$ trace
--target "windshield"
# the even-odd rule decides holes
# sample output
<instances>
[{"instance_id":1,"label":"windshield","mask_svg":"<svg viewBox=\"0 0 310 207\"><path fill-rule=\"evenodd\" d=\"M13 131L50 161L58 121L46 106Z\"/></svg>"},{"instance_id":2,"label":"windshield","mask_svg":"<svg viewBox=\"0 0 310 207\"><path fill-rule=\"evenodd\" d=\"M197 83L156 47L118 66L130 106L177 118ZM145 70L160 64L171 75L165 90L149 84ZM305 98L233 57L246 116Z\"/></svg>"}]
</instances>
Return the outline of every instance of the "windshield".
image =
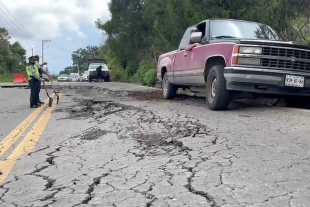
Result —
<instances>
[{"instance_id":1,"label":"windshield","mask_svg":"<svg viewBox=\"0 0 310 207\"><path fill-rule=\"evenodd\" d=\"M275 31L267 25L262 24L254 22L237 21L231 20L213 20L212 23L212 38L214 39L227 38L236 38L253 39L274 40L280 40L279 36L276 31Z\"/></svg>"},{"instance_id":2,"label":"windshield","mask_svg":"<svg viewBox=\"0 0 310 207\"><path fill-rule=\"evenodd\" d=\"M102 67L102 69L108 69L108 66L104 63L92 63L89 65L89 69L95 69L101 65Z\"/></svg>"}]
</instances>

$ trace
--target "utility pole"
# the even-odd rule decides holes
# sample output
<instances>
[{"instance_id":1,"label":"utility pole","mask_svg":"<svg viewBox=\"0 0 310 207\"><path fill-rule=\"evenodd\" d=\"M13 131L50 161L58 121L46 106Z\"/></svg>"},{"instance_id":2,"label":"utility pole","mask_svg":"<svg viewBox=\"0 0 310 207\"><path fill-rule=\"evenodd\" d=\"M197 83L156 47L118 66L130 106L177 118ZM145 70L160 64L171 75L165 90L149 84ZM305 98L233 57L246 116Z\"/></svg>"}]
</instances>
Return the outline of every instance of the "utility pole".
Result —
<instances>
[{"instance_id":1,"label":"utility pole","mask_svg":"<svg viewBox=\"0 0 310 207\"><path fill-rule=\"evenodd\" d=\"M76 59L77 63L77 67L79 76L80 74L79 65L79 61L80 57L78 54Z\"/></svg>"},{"instance_id":2,"label":"utility pole","mask_svg":"<svg viewBox=\"0 0 310 207\"><path fill-rule=\"evenodd\" d=\"M34 50L33 52L33 46L32 49L32 57L34 54L33 55Z\"/></svg>"},{"instance_id":3,"label":"utility pole","mask_svg":"<svg viewBox=\"0 0 310 207\"><path fill-rule=\"evenodd\" d=\"M51 42L51 40L42 40L42 65L44 62L44 46L47 42Z\"/></svg>"},{"instance_id":4,"label":"utility pole","mask_svg":"<svg viewBox=\"0 0 310 207\"><path fill-rule=\"evenodd\" d=\"M77 58L77 64L78 74L80 75L79 67L78 60Z\"/></svg>"}]
</instances>

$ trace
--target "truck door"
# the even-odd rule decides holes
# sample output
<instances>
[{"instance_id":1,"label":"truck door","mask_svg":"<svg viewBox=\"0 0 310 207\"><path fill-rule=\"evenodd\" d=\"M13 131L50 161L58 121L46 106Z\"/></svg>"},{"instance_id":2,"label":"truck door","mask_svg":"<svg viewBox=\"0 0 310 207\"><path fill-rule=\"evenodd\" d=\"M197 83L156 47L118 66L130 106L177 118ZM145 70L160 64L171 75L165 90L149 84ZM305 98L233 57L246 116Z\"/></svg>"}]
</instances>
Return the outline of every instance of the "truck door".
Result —
<instances>
[{"instance_id":1,"label":"truck door","mask_svg":"<svg viewBox=\"0 0 310 207\"><path fill-rule=\"evenodd\" d=\"M174 73L175 83L180 84L180 85L185 84L183 76L183 72L188 69L189 65L187 53L189 51L185 51L186 45L188 44L190 37L190 32L192 28L193 27L189 27L185 32L179 46L178 52L175 54L175 58L173 68Z\"/></svg>"},{"instance_id":2,"label":"truck door","mask_svg":"<svg viewBox=\"0 0 310 207\"><path fill-rule=\"evenodd\" d=\"M203 40L203 44L200 46L194 47L191 51L187 51L186 55L187 57L187 66L186 70L184 70L182 75L183 79L183 82L188 85L198 86L203 85L205 84L204 77L204 73L205 60L206 54L205 54L207 47L204 43L205 43ZM204 21L198 24L197 23L197 28L201 33L202 31L203 39L207 39L208 37L208 26L209 21Z\"/></svg>"}]
</instances>

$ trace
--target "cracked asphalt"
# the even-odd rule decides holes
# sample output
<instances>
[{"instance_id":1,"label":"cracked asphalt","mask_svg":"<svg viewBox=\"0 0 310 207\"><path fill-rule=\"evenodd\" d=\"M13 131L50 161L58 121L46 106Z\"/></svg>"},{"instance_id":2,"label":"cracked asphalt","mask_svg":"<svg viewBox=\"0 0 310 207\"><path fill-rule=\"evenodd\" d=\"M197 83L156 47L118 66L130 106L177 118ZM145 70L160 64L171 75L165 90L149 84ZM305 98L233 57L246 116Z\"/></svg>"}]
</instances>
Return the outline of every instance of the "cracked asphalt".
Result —
<instances>
[{"instance_id":1,"label":"cracked asphalt","mask_svg":"<svg viewBox=\"0 0 310 207\"><path fill-rule=\"evenodd\" d=\"M63 87L64 94L48 125L33 151L20 158L12 171L0 188L0 207L86 207L90 206L115 207L228 207L293 207L310 206L310 168L309 111L267 106L254 103L234 103L231 110L220 112L211 111L206 108L204 99L180 95L176 100L162 100L160 91L128 84L116 83L78 83Z\"/></svg>"}]
</instances>

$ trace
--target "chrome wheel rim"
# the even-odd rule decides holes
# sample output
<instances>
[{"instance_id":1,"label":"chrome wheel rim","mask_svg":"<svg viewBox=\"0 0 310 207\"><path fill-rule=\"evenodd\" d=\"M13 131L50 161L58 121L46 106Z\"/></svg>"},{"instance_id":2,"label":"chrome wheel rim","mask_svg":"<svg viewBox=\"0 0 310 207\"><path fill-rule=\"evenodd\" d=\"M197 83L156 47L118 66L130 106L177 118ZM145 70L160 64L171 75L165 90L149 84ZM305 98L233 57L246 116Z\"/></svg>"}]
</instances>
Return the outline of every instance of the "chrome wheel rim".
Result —
<instances>
[{"instance_id":1,"label":"chrome wheel rim","mask_svg":"<svg viewBox=\"0 0 310 207\"><path fill-rule=\"evenodd\" d=\"M168 89L168 79L165 79L164 82L164 91L163 89L164 93L164 97L167 93Z\"/></svg>"},{"instance_id":2,"label":"chrome wheel rim","mask_svg":"<svg viewBox=\"0 0 310 207\"><path fill-rule=\"evenodd\" d=\"M211 84L209 96L209 101L212 103L213 102L216 95L217 81L216 77L213 77Z\"/></svg>"}]
</instances>

